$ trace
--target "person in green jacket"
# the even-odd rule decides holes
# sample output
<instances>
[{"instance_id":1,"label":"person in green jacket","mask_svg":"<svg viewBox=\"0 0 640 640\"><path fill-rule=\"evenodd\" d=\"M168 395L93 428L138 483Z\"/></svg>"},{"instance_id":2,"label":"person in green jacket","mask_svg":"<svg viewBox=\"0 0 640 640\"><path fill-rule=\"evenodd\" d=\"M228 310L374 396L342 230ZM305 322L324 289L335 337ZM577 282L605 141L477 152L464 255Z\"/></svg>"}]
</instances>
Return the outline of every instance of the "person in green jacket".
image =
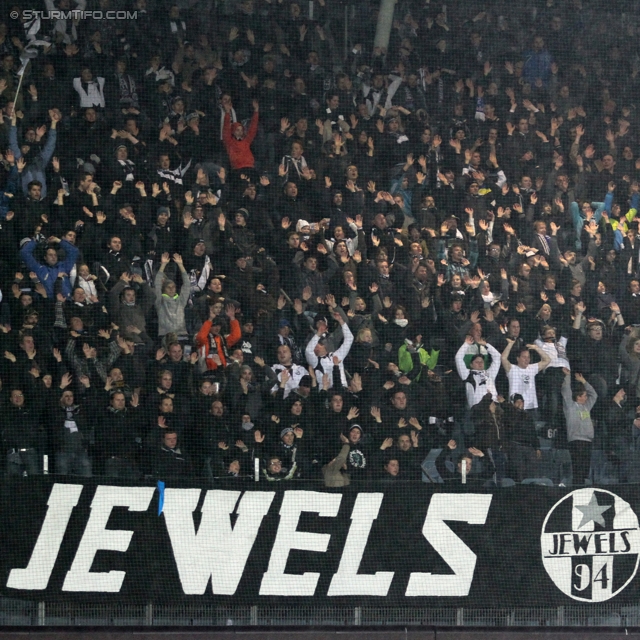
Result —
<instances>
[{"instance_id":1,"label":"person in green jacket","mask_svg":"<svg viewBox=\"0 0 640 640\"><path fill-rule=\"evenodd\" d=\"M406 339L404 344L399 348L398 355L398 368L404 373L412 372L417 363L417 357L421 366L426 366L429 370L433 370L437 364L440 351L433 348L430 352L424 347L421 334L418 334ZM421 371L414 377L416 381L420 379Z\"/></svg>"}]
</instances>

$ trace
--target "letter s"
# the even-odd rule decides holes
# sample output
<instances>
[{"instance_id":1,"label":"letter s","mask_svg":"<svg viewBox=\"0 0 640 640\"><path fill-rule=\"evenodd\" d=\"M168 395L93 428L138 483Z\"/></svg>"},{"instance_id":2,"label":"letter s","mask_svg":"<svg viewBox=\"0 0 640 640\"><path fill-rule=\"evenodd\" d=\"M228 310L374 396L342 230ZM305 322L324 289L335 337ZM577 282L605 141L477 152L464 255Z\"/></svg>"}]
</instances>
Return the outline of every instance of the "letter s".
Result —
<instances>
[{"instance_id":1,"label":"letter s","mask_svg":"<svg viewBox=\"0 0 640 640\"><path fill-rule=\"evenodd\" d=\"M466 522L470 524L485 524L492 498L491 494L434 494L431 500L422 530L424 536L453 571L454 575L436 575L429 573L411 573L405 596L467 596L471 587L477 558L474 552L445 524L446 520Z\"/></svg>"}]
</instances>

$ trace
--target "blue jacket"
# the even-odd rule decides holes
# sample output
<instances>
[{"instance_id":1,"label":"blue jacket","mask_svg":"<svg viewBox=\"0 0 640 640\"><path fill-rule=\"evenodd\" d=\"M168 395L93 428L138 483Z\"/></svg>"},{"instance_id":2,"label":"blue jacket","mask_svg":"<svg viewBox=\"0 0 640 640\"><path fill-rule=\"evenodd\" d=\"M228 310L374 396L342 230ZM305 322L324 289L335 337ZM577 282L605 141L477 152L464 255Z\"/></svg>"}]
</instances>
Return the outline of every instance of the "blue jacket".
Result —
<instances>
[{"instance_id":1,"label":"blue jacket","mask_svg":"<svg viewBox=\"0 0 640 640\"><path fill-rule=\"evenodd\" d=\"M544 50L537 52L533 50L528 50L523 55L524 65L523 72L523 76L526 81L533 85L536 79L540 78L546 87L549 82L551 74L551 67L552 59L551 55L548 51Z\"/></svg>"},{"instance_id":2,"label":"blue jacket","mask_svg":"<svg viewBox=\"0 0 640 640\"><path fill-rule=\"evenodd\" d=\"M68 274L63 278L61 291L66 297L70 297L72 288L69 275L78 258L79 254L79 249L66 240L62 240L60 246L65 250L66 256L63 262L59 262L54 266L50 266L41 263L36 260L33 254L36 247L36 240L31 240L23 246L20 252L21 257L29 269L35 273L47 292L48 298L54 300L54 286L60 272Z\"/></svg>"},{"instance_id":3,"label":"blue jacket","mask_svg":"<svg viewBox=\"0 0 640 640\"><path fill-rule=\"evenodd\" d=\"M31 181L36 180L42 184L42 198L46 197L46 189L47 183L45 170L54 153L57 139L57 129L50 129L47 136L47 140L43 150L30 160L22 173L22 187L24 195L28 195L28 185ZM9 132L9 145L14 154L15 160L17 160L23 156L17 140L17 126L11 126Z\"/></svg>"}]
</instances>

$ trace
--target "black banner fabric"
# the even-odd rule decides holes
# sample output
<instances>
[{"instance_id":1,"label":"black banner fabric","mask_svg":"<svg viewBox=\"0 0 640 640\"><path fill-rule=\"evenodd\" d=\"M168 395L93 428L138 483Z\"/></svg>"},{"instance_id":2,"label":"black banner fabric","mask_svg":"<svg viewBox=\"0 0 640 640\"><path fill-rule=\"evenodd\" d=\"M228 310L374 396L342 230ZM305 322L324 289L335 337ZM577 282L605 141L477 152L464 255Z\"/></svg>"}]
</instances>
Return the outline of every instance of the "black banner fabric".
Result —
<instances>
[{"instance_id":1,"label":"black banner fabric","mask_svg":"<svg viewBox=\"0 0 640 640\"><path fill-rule=\"evenodd\" d=\"M555 606L580 603L638 602L640 485L571 489L519 486L492 493L466 485L442 488L419 484L359 484L338 491L307 485L230 482L215 488L135 486L95 481L58 481L51 477L5 480L2 499L2 595L47 601L77 599L88 602L137 602L243 604L295 603L324 605L463 606Z\"/></svg>"}]
</instances>

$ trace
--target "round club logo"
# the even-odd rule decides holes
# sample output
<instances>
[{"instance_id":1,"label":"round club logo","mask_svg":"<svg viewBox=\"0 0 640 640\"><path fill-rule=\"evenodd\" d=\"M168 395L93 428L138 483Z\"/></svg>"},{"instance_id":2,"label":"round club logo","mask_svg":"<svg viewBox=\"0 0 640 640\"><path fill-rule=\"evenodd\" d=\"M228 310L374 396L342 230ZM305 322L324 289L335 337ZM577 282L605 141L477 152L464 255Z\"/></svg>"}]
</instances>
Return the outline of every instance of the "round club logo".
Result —
<instances>
[{"instance_id":1,"label":"round club logo","mask_svg":"<svg viewBox=\"0 0 640 640\"><path fill-rule=\"evenodd\" d=\"M541 533L541 553L545 569L558 588L573 599L586 602L602 602L616 596L629 584L636 574L640 559L640 532L638 518L628 503L612 492L594 488L585 488L571 492L556 503L546 516Z\"/></svg>"}]
</instances>

